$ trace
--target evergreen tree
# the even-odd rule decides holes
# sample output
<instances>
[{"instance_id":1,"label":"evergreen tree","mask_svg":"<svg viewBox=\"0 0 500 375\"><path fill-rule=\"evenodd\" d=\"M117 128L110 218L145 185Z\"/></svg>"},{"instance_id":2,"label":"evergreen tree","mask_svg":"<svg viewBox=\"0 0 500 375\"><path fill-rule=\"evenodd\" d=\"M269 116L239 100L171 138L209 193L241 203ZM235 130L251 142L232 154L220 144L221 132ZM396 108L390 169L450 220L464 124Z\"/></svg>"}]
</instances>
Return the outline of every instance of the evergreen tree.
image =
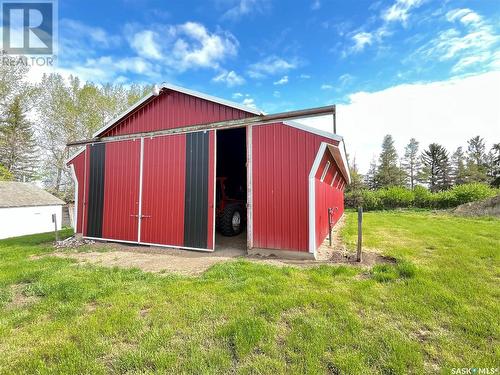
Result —
<instances>
[{"instance_id":1,"label":"evergreen tree","mask_svg":"<svg viewBox=\"0 0 500 375\"><path fill-rule=\"evenodd\" d=\"M408 145L405 148L405 152L402 165L404 171L405 171L407 179L407 185L412 189L414 188L417 181L417 177L421 169L421 160L419 154L419 142L415 138L411 138Z\"/></svg>"},{"instance_id":2,"label":"evergreen tree","mask_svg":"<svg viewBox=\"0 0 500 375\"><path fill-rule=\"evenodd\" d=\"M467 178L468 182L486 182L488 178L487 176L486 147L484 141L480 136L472 137L468 142L467 157Z\"/></svg>"},{"instance_id":3,"label":"evergreen tree","mask_svg":"<svg viewBox=\"0 0 500 375\"><path fill-rule=\"evenodd\" d=\"M372 190L377 188L376 187L376 183L375 178L377 170L377 165L375 157L374 157L371 162L369 168L369 169L364 178L364 182L367 187Z\"/></svg>"},{"instance_id":4,"label":"evergreen tree","mask_svg":"<svg viewBox=\"0 0 500 375\"><path fill-rule=\"evenodd\" d=\"M466 183L467 175L466 167L465 162L465 156L462 147L458 147L451 157L451 177L453 185L458 185Z\"/></svg>"},{"instance_id":5,"label":"evergreen tree","mask_svg":"<svg viewBox=\"0 0 500 375\"><path fill-rule=\"evenodd\" d=\"M450 171L448 153L444 147L436 143L432 143L427 150L422 153L422 160L423 166L421 176L422 181L428 184L430 190L433 192L448 189L451 185Z\"/></svg>"},{"instance_id":6,"label":"evergreen tree","mask_svg":"<svg viewBox=\"0 0 500 375\"><path fill-rule=\"evenodd\" d=\"M393 139L391 135L386 135L383 140L382 147L382 151L379 157L379 162L375 178L376 187L381 188L401 185L403 174L398 164L398 156L395 148Z\"/></svg>"},{"instance_id":7,"label":"evergreen tree","mask_svg":"<svg viewBox=\"0 0 500 375\"><path fill-rule=\"evenodd\" d=\"M491 186L500 187L500 143L495 143L492 147L488 155L488 176L491 182Z\"/></svg>"},{"instance_id":8,"label":"evergreen tree","mask_svg":"<svg viewBox=\"0 0 500 375\"><path fill-rule=\"evenodd\" d=\"M31 180L35 176L37 156L37 149L32 126L26 115L29 99L28 94L18 94L13 99L6 109L4 118L0 123L0 162L18 181Z\"/></svg>"}]
</instances>

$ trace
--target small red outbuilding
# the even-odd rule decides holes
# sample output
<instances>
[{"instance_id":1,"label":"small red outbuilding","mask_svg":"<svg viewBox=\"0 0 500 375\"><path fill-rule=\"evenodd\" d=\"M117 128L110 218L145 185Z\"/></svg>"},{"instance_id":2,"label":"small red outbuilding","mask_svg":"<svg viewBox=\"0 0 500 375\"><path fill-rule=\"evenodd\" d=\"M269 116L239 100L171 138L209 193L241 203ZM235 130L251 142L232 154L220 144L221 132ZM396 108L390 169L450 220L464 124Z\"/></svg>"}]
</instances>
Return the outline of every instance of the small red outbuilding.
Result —
<instances>
[{"instance_id":1,"label":"small red outbuilding","mask_svg":"<svg viewBox=\"0 0 500 375\"><path fill-rule=\"evenodd\" d=\"M93 140L68 161L75 182L76 232L87 238L198 250L213 251L216 247L216 204L219 192L216 186L219 176L235 182L230 195L237 195L246 202L246 231L248 252L273 253L315 258L317 249L328 234L329 207L333 213L333 223L337 222L344 212L344 189L350 179L343 140L338 135L308 127L296 121L255 121L263 112L207 95L171 85L164 85L155 93L149 95L95 133Z\"/></svg>"}]
</instances>

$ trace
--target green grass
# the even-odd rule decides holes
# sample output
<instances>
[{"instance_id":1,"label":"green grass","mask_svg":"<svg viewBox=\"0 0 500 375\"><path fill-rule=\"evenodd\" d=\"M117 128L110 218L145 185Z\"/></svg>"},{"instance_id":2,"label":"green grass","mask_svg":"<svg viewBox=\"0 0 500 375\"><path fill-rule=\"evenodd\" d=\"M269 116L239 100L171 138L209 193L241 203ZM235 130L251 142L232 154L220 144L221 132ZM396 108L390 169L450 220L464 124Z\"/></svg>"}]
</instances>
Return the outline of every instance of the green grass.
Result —
<instances>
[{"instance_id":1,"label":"green grass","mask_svg":"<svg viewBox=\"0 0 500 375\"><path fill-rule=\"evenodd\" d=\"M139 271L76 265L73 261L52 257L32 258L52 251L49 234L0 241L0 373L260 373L373 373L396 374L441 372L450 373L453 367L498 367L500 363L499 344L499 281L500 221L492 219L467 219L421 212L376 212L364 216L364 244L397 259L398 263L365 269L346 266L321 266L309 269L281 268L242 261L236 261L215 265L199 278L149 274ZM354 249L356 234L355 214L349 213L343 235L347 243Z\"/></svg>"}]
</instances>

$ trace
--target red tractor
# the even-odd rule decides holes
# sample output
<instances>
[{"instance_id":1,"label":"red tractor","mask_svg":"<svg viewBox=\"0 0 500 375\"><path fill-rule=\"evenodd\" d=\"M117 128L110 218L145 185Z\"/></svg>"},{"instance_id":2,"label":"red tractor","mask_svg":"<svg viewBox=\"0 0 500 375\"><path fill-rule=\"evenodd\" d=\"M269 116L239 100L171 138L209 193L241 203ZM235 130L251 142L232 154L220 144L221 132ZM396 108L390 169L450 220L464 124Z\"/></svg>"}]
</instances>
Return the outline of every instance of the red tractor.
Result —
<instances>
[{"instance_id":1,"label":"red tractor","mask_svg":"<svg viewBox=\"0 0 500 375\"><path fill-rule=\"evenodd\" d=\"M220 233L225 236L234 236L240 234L245 227L246 219L246 208L245 193L242 186L232 186L227 177L218 177L216 180L216 226Z\"/></svg>"}]
</instances>

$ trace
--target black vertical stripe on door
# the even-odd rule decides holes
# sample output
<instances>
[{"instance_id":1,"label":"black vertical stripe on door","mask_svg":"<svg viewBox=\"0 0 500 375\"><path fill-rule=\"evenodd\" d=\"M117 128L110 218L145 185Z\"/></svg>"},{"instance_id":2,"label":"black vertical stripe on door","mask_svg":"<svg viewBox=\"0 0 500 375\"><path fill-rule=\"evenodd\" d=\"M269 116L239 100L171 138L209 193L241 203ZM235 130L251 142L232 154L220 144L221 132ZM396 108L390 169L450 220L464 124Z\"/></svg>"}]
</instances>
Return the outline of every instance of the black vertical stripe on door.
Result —
<instances>
[{"instance_id":1,"label":"black vertical stripe on door","mask_svg":"<svg viewBox=\"0 0 500 375\"><path fill-rule=\"evenodd\" d=\"M104 193L105 155L105 143L98 143L90 146L89 177L88 206L87 229L87 236L92 237L102 238L103 207Z\"/></svg>"},{"instance_id":2,"label":"black vertical stripe on door","mask_svg":"<svg viewBox=\"0 0 500 375\"><path fill-rule=\"evenodd\" d=\"M184 241L184 246L196 248L207 248L208 202L208 182L209 160L209 132L186 133L186 166L185 189Z\"/></svg>"}]
</instances>

